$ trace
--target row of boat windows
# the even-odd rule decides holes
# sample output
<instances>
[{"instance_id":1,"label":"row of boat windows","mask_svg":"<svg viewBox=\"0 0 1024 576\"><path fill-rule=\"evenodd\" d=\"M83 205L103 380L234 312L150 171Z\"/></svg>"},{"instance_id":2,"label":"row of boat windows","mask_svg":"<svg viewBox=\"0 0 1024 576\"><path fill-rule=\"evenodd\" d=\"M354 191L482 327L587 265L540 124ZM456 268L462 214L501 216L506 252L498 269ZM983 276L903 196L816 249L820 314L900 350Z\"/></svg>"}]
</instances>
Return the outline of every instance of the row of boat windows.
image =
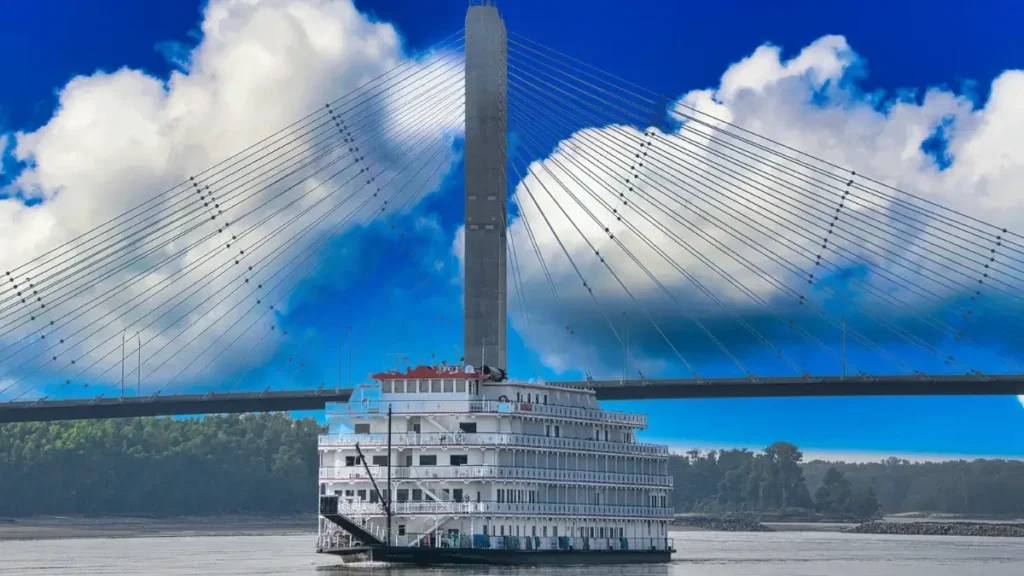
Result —
<instances>
[{"instance_id":1,"label":"row of boat windows","mask_svg":"<svg viewBox=\"0 0 1024 576\"><path fill-rule=\"evenodd\" d=\"M468 464L468 456L463 454L449 454L448 458L450 466L463 466ZM438 466L438 456L434 455L420 454L418 460L418 465L423 466ZM345 466L363 466L363 459L359 456L345 456ZM374 455L371 462L373 466L388 466L388 459L387 455ZM406 455L404 466L409 467L413 466L414 459L412 455Z\"/></svg>"},{"instance_id":2,"label":"row of boat windows","mask_svg":"<svg viewBox=\"0 0 1024 576\"><path fill-rule=\"evenodd\" d=\"M453 379L411 379L407 380L382 381L382 393L465 393L468 389L471 394L479 394L479 383L475 380Z\"/></svg>"},{"instance_id":3,"label":"row of boat windows","mask_svg":"<svg viewBox=\"0 0 1024 576\"><path fill-rule=\"evenodd\" d=\"M620 526L589 526L587 527L578 527L578 535L582 538L625 538L625 528ZM526 527L518 525L500 525L495 527L483 525L483 536L523 536L522 532L526 532ZM541 526L539 530L537 525L532 525L529 536L536 537L548 537L549 533L548 526ZM406 536L406 525L398 524L398 536ZM559 537L558 526L551 526L550 537ZM648 535L652 533L650 520L646 522ZM491 534L492 529L497 533Z\"/></svg>"},{"instance_id":4,"label":"row of boat windows","mask_svg":"<svg viewBox=\"0 0 1024 576\"><path fill-rule=\"evenodd\" d=\"M428 502L436 501L429 492L419 489L397 489L395 495L397 502L406 502L410 501L417 502L424 501ZM340 497L365 502L368 498L370 503L377 503L379 499L377 492L373 490L360 489L356 490L349 489L347 490L335 490L334 494ZM471 495L462 489L442 489L443 497L456 502L471 502ZM482 494L478 491L476 495L476 501L481 502ZM387 498L387 490L385 489L382 494Z\"/></svg>"},{"instance_id":5,"label":"row of boat windows","mask_svg":"<svg viewBox=\"0 0 1024 576\"><path fill-rule=\"evenodd\" d=\"M607 429L594 427L594 439L598 441L635 442L635 437L631 431L619 431L611 432ZM545 436L550 437L561 437L561 429L560 425L545 424ZM477 433L477 424L474 422L463 422L458 424L461 431L467 433ZM354 425L354 432L357 434L369 434L371 431L369 423L358 423ZM418 424L414 424L412 432L419 433L420 431Z\"/></svg>"},{"instance_id":6,"label":"row of boat windows","mask_svg":"<svg viewBox=\"0 0 1024 576\"><path fill-rule=\"evenodd\" d=\"M471 394L479 394L479 381L448 379L417 379L402 380L382 381L382 393L465 393L468 389ZM539 393L528 393L516 392L516 402L536 403L546 405L548 401L548 395Z\"/></svg>"},{"instance_id":7,"label":"row of boat windows","mask_svg":"<svg viewBox=\"0 0 1024 576\"><path fill-rule=\"evenodd\" d=\"M497 503L538 503L537 491L529 490L497 489ZM379 502L379 497L375 490L360 489L356 490L349 489L345 490L334 490L334 495L355 501L375 503ZM395 494L397 502L431 502L436 501L430 493L421 489L397 489ZM441 489L444 499L456 502L472 502L472 495L463 489L446 489ZM650 507L667 507L667 497L663 495L650 495ZM600 493L591 494L592 505L600 505ZM476 491L476 502L482 502L482 492ZM387 489L382 492L387 498ZM549 502L557 505L562 502Z\"/></svg>"},{"instance_id":8,"label":"row of boat windows","mask_svg":"<svg viewBox=\"0 0 1024 576\"><path fill-rule=\"evenodd\" d=\"M625 537L625 528L620 526L599 527L589 526L589 527L578 527L579 537L620 538ZM483 535L492 535L489 533L491 529L496 527L498 533L493 536L522 536L520 528L525 532L526 526L499 525L495 527L483 525ZM548 537L548 526L541 526L539 535L537 525L532 525L529 536L535 537L537 536ZM551 537L559 537L557 526L551 526ZM648 521L648 531L650 534L650 522Z\"/></svg>"},{"instance_id":9,"label":"row of boat windows","mask_svg":"<svg viewBox=\"0 0 1024 576\"><path fill-rule=\"evenodd\" d=\"M459 425L460 431L466 433L477 433L477 422L460 422ZM354 426L354 434L371 434L371 428L369 423L356 423ZM410 431L415 434L419 434L421 431L420 424L412 422Z\"/></svg>"}]
</instances>

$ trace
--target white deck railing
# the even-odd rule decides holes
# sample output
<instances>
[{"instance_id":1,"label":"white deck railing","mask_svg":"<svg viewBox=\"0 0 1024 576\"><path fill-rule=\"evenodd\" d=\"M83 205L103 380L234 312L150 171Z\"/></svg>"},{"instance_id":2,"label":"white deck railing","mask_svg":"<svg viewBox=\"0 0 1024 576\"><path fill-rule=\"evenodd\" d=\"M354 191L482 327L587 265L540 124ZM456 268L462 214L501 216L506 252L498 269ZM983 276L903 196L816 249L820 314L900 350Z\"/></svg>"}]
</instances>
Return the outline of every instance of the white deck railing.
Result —
<instances>
[{"instance_id":1,"label":"white deck railing","mask_svg":"<svg viewBox=\"0 0 1024 576\"><path fill-rule=\"evenodd\" d=\"M628 473L571 470L511 466L467 466L432 466L392 467L391 476L393 480L446 479L466 479L521 480L631 485L659 487L672 487L673 480L671 476ZM369 479L363 466L350 467L332 467L320 468L320 480ZM379 480L386 479L388 471L386 466L370 466L374 478Z\"/></svg>"},{"instance_id":2,"label":"white deck railing","mask_svg":"<svg viewBox=\"0 0 1024 576\"><path fill-rule=\"evenodd\" d=\"M544 503L453 502L419 501L392 502L394 515L450 515L454 516L471 515L499 516L508 515L599 517L646 518L656 519L673 517L673 510L669 508L639 506ZM351 502L339 501L339 512L351 518L363 516L384 516L381 504L361 501Z\"/></svg>"},{"instance_id":3,"label":"white deck railing","mask_svg":"<svg viewBox=\"0 0 1024 576\"><path fill-rule=\"evenodd\" d=\"M521 402L486 400L466 400L371 401L361 401L332 405L331 414L386 414L390 405L393 414L467 413L496 413L545 416L575 420L593 421L624 425L639 428L646 428L647 422L646 415L570 406Z\"/></svg>"},{"instance_id":4,"label":"white deck railing","mask_svg":"<svg viewBox=\"0 0 1024 576\"><path fill-rule=\"evenodd\" d=\"M424 447L437 446L494 446L527 447L644 456L668 456L668 447L663 445L637 443L609 442L576 438L542 436L506 433L456 433L447 434L431 433L402 433L392 434L391 441L393 446L420 446ZM347 434L321 435L318 441L320 447L351 447L357 444L373 446L387 446L389 435L382 433L374 434Z\"/></svg>"}]
</instances>

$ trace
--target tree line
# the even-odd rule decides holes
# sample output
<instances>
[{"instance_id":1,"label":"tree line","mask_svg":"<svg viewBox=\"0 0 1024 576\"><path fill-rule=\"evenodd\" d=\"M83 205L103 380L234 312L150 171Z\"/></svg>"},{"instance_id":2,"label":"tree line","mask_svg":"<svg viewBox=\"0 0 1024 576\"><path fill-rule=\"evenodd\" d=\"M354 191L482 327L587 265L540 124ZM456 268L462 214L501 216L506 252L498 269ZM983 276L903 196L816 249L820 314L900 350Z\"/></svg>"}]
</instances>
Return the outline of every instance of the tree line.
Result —
<instances>
[{"instance_id":1,"label":"tree line","mask_svg":"<svg viewBox=\"0 0 1024 576\"><path fill-rule=\"evenodd\" d=\"M836 518L867 518L875 515L908 512L926 512L988 516L1018 516L1024 513L1024 461L987 459L919 463L895 458L873 463L855 463L815 461L805 462L799 448L787 442L777 442L758 453L742 449L702 451L695 450L670 457L669 465L674 478L673 503L678 512L763 512L802 515L814 512Z\"/></svg>"},{"instance_id":2,"label":"tree line","mask_svg":"<svg viewBox=\"0 0 1024 576\"><path fill-rule=\"evenodd\" d=\"M189 419L156 418L0 425L0 518L39 515L122 515L308 514L315 510L318 471L317 436L323 429L315 420L294 420L281 413ZM797 445L779 441L759 452L744 450L696 451L670 456L669 469L674 478L673 505L677 511L713 513L745 512L863 518L882 513L917 511L987 515L1024 515L1024 462L999 460L917 463L894 459L865 464L805 462Z\"/></svg>"},{"instance_id":3,"label":"tree line","mask_svg":"<svg viewBox=\"0 0 1024 576\"><path fill-rule=\"evenodd\" d=\"M250 416L223 416L194 419L151 418L0 425L0 516L152 514L157 515L204 515L238 513L287 514L315 511L318 469L317 437L322 428L313 420L294 420L280 413Z\"/></svg>"}]
</instances>

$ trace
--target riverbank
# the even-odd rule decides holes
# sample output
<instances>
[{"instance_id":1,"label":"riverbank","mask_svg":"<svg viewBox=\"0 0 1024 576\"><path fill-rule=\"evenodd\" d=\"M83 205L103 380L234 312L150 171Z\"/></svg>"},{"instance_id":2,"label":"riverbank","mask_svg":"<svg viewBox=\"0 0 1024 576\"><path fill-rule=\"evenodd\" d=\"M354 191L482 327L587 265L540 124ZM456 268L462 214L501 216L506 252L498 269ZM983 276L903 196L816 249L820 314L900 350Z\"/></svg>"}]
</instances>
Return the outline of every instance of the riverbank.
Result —
<instances>
[{"instance_id":1,"label":"riverbank","mask_svg":"<svg viewBox=\"0 0 1024 576\"><path fill-rule=\"evenodd\" d=\"M942 536L1008 537L1019 538L1024 538L1024 524L1000 522L951 522L929 521L925 522L889 521L877 521L862 524L848 531L853 533L864 534L889 535Z\"/></svg>"},{"instance_id":2,"label":"riverbank","mask_svg":"<svg viewBox=\"0 0 1024 576\"><path fill-rule=\"evenodd\" d=\"M315 533L317 528L316 519L308 515L267 517L251 516L181 517L171 518L129 517L38 517L10 519L0 519L0 541L87 538L114 538L182 536L225 536Z\"/></svg>"}]
</instances>

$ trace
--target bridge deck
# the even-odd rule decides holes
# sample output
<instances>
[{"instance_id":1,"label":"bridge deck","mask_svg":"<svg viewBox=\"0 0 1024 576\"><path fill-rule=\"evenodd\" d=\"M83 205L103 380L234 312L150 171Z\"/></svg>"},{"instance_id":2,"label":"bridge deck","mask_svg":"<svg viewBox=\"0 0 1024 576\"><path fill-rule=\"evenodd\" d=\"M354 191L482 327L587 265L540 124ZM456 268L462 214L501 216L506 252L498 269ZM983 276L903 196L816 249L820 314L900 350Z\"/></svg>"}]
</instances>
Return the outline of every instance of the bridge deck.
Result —
<instances>
[{"instance_id":1,"label":"bridge deck","mask_svg":"<svg viewBox=\"0 0 1024 576\"><path fill-rule=\"evenodd\" d=\"M1024 375L1000 375L996 376L944 376L922 377L913 376L847 377L825 377L809 380L798 378L764 378L755 380L732 378L698 380L682 379L564 381L549 383L592 388L600 400L686 399L793 397L859 396L1024 395ZM0 403L0 423L135 417L312 410L322 410L327 402L346 402L351 396L351 389L325 389L251 393L208 394L16 402Z\"/></svg>"}]
</instances>

